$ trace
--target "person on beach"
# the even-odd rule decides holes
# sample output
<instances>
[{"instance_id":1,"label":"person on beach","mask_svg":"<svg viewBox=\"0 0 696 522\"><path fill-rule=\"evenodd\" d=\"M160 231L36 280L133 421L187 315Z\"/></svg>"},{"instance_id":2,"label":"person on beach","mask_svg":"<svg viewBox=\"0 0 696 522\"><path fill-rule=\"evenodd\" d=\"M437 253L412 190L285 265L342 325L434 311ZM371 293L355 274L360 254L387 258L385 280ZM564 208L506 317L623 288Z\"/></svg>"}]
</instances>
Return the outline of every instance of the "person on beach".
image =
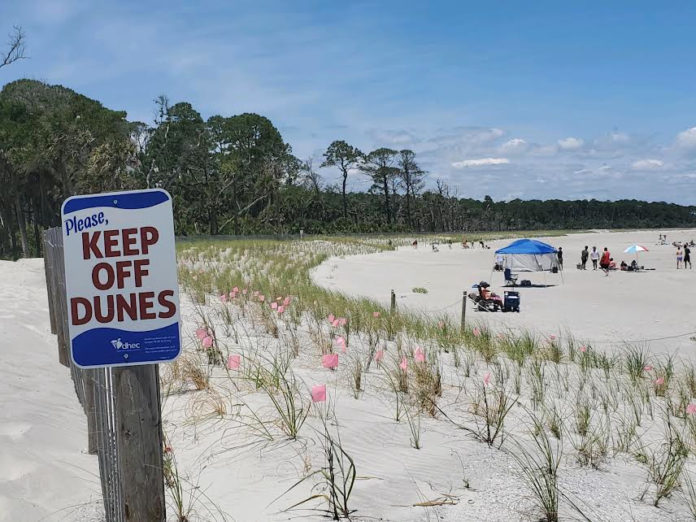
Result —
<instances>
[{"instance_id":1,"label":"person on beach","mask_svg":"<svg viewBox=\"0 0 696 522\"><path fill-rule=\"evenodd\" d=\"M557 258L558 260L559 270L563 270L563 254L562 247L559 247L557 251Z\"/></svg>"},{"instance_id":2,"label":"person on beach","mask_svg":"<svg viewBox=\"0 0 696 522\"><path fill-rule=\"evenodd\" d=\"M677 264L677 269L681 268L681 266L683 259L683 253L681 247L682 246L677 246L676 258Z\"/></svg>"},{"instance_id":3,"label":"person on beach","mask_svg":"<svg viewBox=\"0 0 696 522\"><path fill-rule=\"evenodd\" d=\"M585 246L584 250L582 250L581 255L581 264L582 270L586 270L586 265L589 255L588 246Z\"/></svg>"},{"instance_id":4,"label":"person on beach","mask_svg":"<svg viewBox=\"0 0 696 522\"><path fill-rule=\"evenodd\" d=\"M605 272L605 276L608 276L611 260L612 259L607 247L605 247L600 260L600 265L601 269Z\"/></svg>"},{"instance_id":5,"label":"person on beach","mask_svg":"<svg viewBox=\"0 0 696 522\"><path fill-rule=\"evenodd\" d=\"M598 251L596 246L593 246L592 252L590 254L590 259L592 260L593 270L597 270L598 266L598 262L600 258L600 255Z\"/></svg>"},{"instance_id":6,"label":"person on beach","mask_svg":"<svg viewBox=\"0 0 696 522\"><path fill-rule=\"evenodd\" d=\"M684 250L684 256L683 260L684 264L684 269L686 269L688 264L688 269L692 269L692 265L690 255L691 251L690 247L688 243L685 243Z\"/></svg>"}]
</instances>

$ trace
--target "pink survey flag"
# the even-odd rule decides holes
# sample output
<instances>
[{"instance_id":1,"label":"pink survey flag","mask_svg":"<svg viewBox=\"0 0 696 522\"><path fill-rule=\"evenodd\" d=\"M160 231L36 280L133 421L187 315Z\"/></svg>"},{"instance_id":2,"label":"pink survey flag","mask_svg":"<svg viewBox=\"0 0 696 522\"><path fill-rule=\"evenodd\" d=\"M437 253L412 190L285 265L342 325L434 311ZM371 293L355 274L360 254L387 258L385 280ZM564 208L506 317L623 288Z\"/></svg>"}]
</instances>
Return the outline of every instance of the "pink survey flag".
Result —
<instances>
[{"instance_id":1,"label":"pink survey flag","mask_svg":"<svg viewBox=\"0 0 696 522\"><path fill-rule=\"evenodd\" d=\"M278 314L283 314L284 310L285 312L285 307L284 305L280 305L277 309Z\"/></svg>"},{"instance_id":2,"label":"pink survey flag","mask_svg":"<svg viewBox=\"0 0 696 522\"><path fill-rule=\"evenodd\" d=\"M277 310L278 306L279 305L275 302L272 302L270 306L271 306L271 309L276 310Z\"/></svg>"},{"instance_id":3,"label":"pink survey flag","mask_svg":"<svg viewBox=\"0 0 696 522\"><path fill-rule=\"evenodd\" d=\"M696 404L691 403L687 405L686 409L686 413L690 415L692 415L696 414Z\"/></svg>"},{"instance_id":4,"label":"pink survey flag","mask_svg":"<svg viewBox=\"0 0 696 522\"><path fill-rule=\"evenodd\" d=\"M479 337L481 334L481 333L480 329L476 327L476 328L473 329L473 332L472 332L475 337Z\"/></svg>"},{"instance_id":5,"label":"pink survey flag","mask_svg":"<svg viewBox=\"0 0 696 522\"><path fill-rule=\"evenodd\" d=\"M232 292L236 294L237 293L239 292L239 289L236 285L232 290Z\"/></svg>"},{"instance_id":6,"label":"pink survey flag","mask_svg":"<svg viewBox=\"0 0 696 522\"><path fill-rule=\"evenodd\" d=\"M399 366L402 371L407 371L408 367L408 362L406 357L404 356L401 361Z\"/></svg>"},{"instance_id":7,"label":"pink survey flag","mask_svg":"<svg viewBox=\"0 0 696 522\"><path fill-rule=\"evenodd\" d=\"M663 377L659 377L654 381L655 383L655 385L660 386L664 384L664 379Z\"/></svg>"},{"instance_id":8,"label":"pink survey flag","mask_svg":"<svg viewBox=\"0 0 696 522\"><path fill-rule=\"evenodd\" d=\"M260 302L264 302L265 300L265 296L262 294L258 296L258 298Z\"/></svg>"},{"instance_id":9,"label":"pink survey flag","mask_svg":"<svg viewBox=\"0 0 696 522\"><path fill-rule=\"evenodd\" d=\"M320 385L314 385L311 390L312 402L325 402L326 398L326 384Z\"/></svg>"},{"instance_id":10,"label":"pink survey flag","mask_svg":"<svg viewBox=\"0 0 696 522\"><path fill-rule=\"evenodd\" d=\"M378 363L382 361L384 356L384 352L383 350L379 350L375 352L374 360Z\"/></svg>"},{"instance_id":11,"label":"pink survey flag","mask_svg":"<svg viewBox=\"0 0 696 522\"><path fill-rule=\"evenodd\" d=\"M373 317L375 318L379 318L380 316L380 312L376 311L373 312Z\"/></svg>"},{"instance_id":12,"label":"pink survey flag","mask_svg":"<svg viewBox=\"0 0 696 522\"><path fill-rule=\"evenodd\" d=\"M288 296L283 300L283 306L287 307L291 302L291 298L292 297Z\"/></svg>"},{"instance_id":13,"label":"pink survey flag","mask_svg":"<svg viewBox=\"0 0 696 522\"><path fill-rule=\"evenodd\" d=\"M229 355L227 362L227 368L230 370L237 370L240 368L241 360L241 356L239 355Z\"/></svg>"},{"instance_id":14,"label":"pink survey flag","mask_svg":"<svg viewBox=\"0 0 696 522\"><path fill-rule=\"evenodd\" d=\"M583 345L583 346L580 347L580 351L584 353L587 351L587 347Z\"/></svg>"},{"instance_id":15,"label":"pink survey flag","mask_svg":"<svg viewBox=\"0 0 696 522\"><path fill-rule=\"evenodd\" d=\"M207 335L202 340L202 346L205 348L210 348L213 344L213 338Z\"/></svg>"},{"instance_id":16,"label":"pink survey flag","mask_svg":"<svg viewBox=\"0 0 696 522\"><path fill-rule=\"evenodd\" d=\"M338 327L339 325L339 321L338 319L334 319L332 323L333 328L334 327Z\"/></svg>"},{"instance_id":17,"label":"pink survey flag","mask_svg":"<svg viewBox=\"0 0 696 522\"><path fill-rule=\"evenodd\" d=\"M338 354L326 354L322 356L322 366L329 369L333 369L337 368L338 364Z\"/></svg>"},{"instance_id":18,"label":"pink survey flag","mask_svg":"<svg viewBox=\"0 0 696 522\"><path fill-rule=\"evenodd\" d=\"M648 372L652 371L653 369L654 368L650 365L646 365L645 367L644 365L644 370Z\"/></svg>"},{"instance_id":19,"label":"pink survey flag","mask_svg":"<svg viewBox=\"0 0 696 522\"><path fill-rule=\"evenodd\" d=\"M345 326L347 323L347 319L345 318L340 318L339 317L338 322L340 326Z\"/></svg>"},{"instance_id":20,"label":"pink survey flag","mask_svg":"<svg viewBox=\"0 0 696 522\"><path fill-rule=\"evenodd\" d=\"M345 338L341 337L343 336L339 336L335 338L335 344L342 348L342 350L345 354L346 348L346 343Z\"/></svg>"},{"instance_id":21,"label":"pink survey flag","mask_svg":"<svg viewBox=\"0 0 696 522\"><path fill-rule=\"evenodd\" d=\"M207 332L206 329L201 327L196 330L196 335L199 340L201 340L207 336Z\"/></svg>"},{"instance_id":22,"label":"pink survey flag","mask_svg":"<svg viewBox=\"0 0 696 522\"><path fill-rule=\"evenodd\" d=\"M483 380L484 386L488 386L490 383L491 378L491 374L488 372L484 375Z\"/></svg>"},{"instance_id":23,"label":"pink survey flag","mask_svg":"<svg viewBox=\"0 0 696 522\"><path fill-rule=\"evenodd\" d=\"M335 319L335 316L333 314L329 314L328 319L329 323L333 323Z\"/></svg>"},{"instance_id":24,"label":"pink survey flag","mask_svg":"<svg viewBox=\"0 0 696 522\"><path fill-rule=\"evenodd\" d=\"M414 361L418 363L422 363L425 362L425 355L423 351L420 347L416 347L415 351L414 352Z\"/></svg>"},{"instance_id":25,"label":"pink survey flag","mask_svg":"<svg viewBox=\"0 0 696 522\"><path fill-rule=\"evenodd\" d=\"M222 294L220 297L221 301L224 303L228 302L227 301L227 296L226 294Z\"/></svg>"}]
</instances>

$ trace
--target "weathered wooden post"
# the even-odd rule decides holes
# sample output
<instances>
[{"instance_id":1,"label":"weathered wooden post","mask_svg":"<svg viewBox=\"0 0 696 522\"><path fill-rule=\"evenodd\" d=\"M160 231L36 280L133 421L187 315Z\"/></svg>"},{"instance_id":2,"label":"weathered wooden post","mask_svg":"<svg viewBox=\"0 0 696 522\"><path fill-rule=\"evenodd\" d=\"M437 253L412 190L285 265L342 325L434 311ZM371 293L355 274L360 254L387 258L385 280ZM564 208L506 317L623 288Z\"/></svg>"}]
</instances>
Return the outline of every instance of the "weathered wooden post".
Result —
<instances>
[{"instance_id":1,"label":"weathered wooden post","mask_svg":"<svg viewBox=\"0 0 696 522\"><path fill-rule=\"evenodd\" d=\"M396 310L396 296L394 291L392 288L390 298L390 312L393 314Z\"/></svg>"},{"instance_id":2,"label":"weathered wooden post","mask_svg":"<svg viewBox=\"0 0 696 522\"><path fill-rule=\"evenodd\" d=\"M163 451L158 371L158 365L141 365L137 366L113 368L112 372L114 395L114 405L117 422L117 452L121 473L120 480L125 517L125 521L165 521L165 502L163 472Z\"/></svg>"},{"instance_id":3,"label":"weathered wooden post","mask_svg":"<svg viewBox=\"0 0 696 522\"><path fill-rule=\"evenodd\" d=\"M462 302L461 313L461 317L460 330L462 334L465 332L465 327L466 309L468 297L466 291L463 291Z\"/></svg>"}]
</instances>

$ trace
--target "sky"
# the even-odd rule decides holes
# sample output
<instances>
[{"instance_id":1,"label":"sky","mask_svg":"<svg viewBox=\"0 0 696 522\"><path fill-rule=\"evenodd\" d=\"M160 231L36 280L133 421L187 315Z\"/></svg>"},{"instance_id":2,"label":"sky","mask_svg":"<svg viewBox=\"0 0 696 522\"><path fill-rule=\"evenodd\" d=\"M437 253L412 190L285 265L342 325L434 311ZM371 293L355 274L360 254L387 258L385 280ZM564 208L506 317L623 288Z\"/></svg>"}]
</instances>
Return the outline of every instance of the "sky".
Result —
<instances>
[{"instance_id":1,"label":"sky","mask_svg":"<svg viewBox=\"0 0 696 522\"><path fill-rule=\"evenodd\" d=\"M153 122L155 98L164 93L172 102L189 101L204 117L255 112L270 118L299 158L321 163L321 155L331 141L341 138L367 152L379 147L414 150L432 185L440 178L459 197L506 199L640 199L696 205L696 3L689 1L528 1L473 2L347 1L165 1L1 0L0 5L0 34L18 24L27 32L27 59L0 70L0 85L22 77L65 85L114 109L126 110L130 120ZM355 172L348 185L355 191L369 187L367 177ZM331 169L320 169L327 184L335 182L338 174Z\"/></svg>"}]
</instances>

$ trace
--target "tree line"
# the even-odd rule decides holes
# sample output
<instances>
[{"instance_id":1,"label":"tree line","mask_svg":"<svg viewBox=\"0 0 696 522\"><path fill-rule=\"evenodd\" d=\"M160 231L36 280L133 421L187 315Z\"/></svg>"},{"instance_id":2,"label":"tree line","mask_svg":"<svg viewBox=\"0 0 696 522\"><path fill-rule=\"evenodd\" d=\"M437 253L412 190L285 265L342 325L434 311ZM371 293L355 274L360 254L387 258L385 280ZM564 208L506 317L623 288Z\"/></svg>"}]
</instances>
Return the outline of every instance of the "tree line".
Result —
<instances>
[{"instance_id":1,"label":"tree line","mask_svg":"<svg viewBox=\"0 0 696 522\"><path fill-rule=\"evenodd\" d=\"M60 204L70 195L161 186L173 196L176 228L179 235L208 234L272 234L309 233L438 232L505 230L670 227L696 226L696 207L631 200L613 201L514 200L497 202L486 196L483 201L460 197L443 182L421 168L414 152L381 147L367 153L339 139L329 144L319 165L297 158L270 119L250 113L231 116L215 115L205 119L187 102L172 104L163 96L155 100L156 116L152 124L127 120L125 112L108 109L99 102L64 87L31 80L20 80L5 84L0 93L0 221L0 258L41 255L41 230L60 224ZM364 192L347 191L350 178L370 179L373 185ZM338 174L338 184L326 184L317 170L332 169Z\"/></svg>"}]
</instances>

